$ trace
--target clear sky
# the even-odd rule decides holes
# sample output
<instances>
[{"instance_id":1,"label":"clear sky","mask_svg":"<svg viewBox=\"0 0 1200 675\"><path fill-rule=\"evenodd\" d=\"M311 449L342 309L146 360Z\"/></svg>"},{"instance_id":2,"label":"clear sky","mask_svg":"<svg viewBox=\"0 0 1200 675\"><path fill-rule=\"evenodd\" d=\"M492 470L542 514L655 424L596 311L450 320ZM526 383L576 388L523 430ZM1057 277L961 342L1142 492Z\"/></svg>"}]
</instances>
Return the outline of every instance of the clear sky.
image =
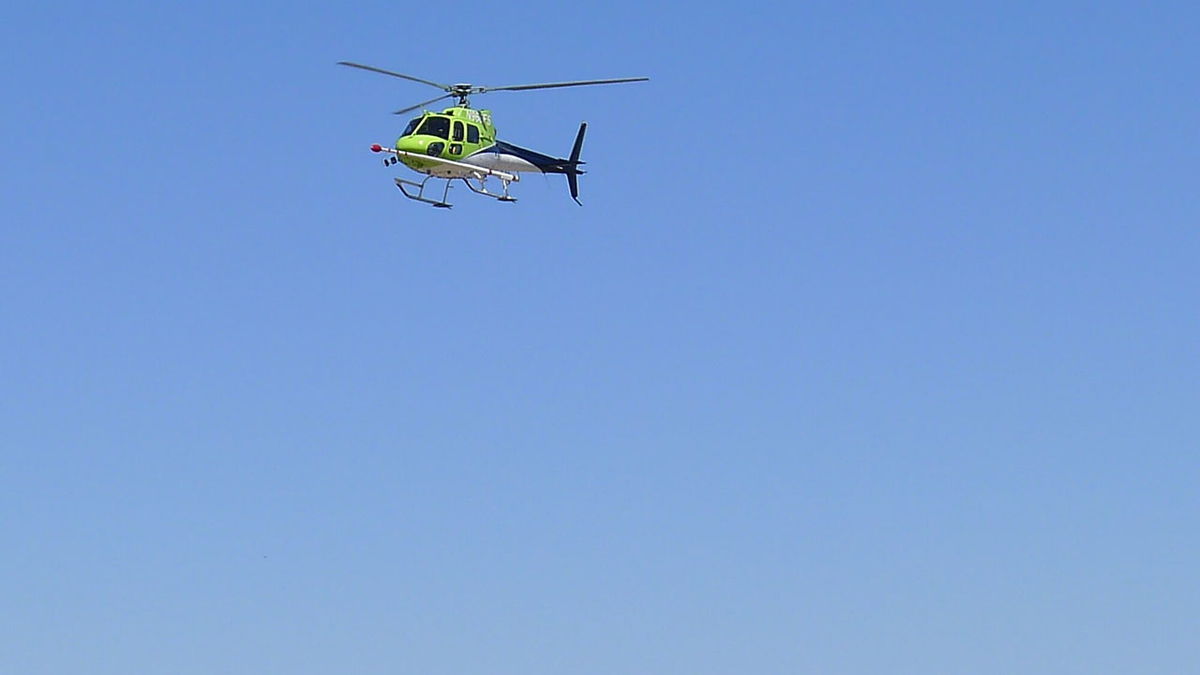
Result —
<instances>
[{"instance_id":1,"label":"clear sky","mask_svg":"<svg viewBox=\"0 0 1200 675\"><path fill-rule=\"evenodd\" d=\"M1186 673L1200 664L1200 287L1199 283L1200 9L1188 2L801 2L794 5L602 3L216 3L18 3L1 9L4 158L0 172L0 672L36 674L394 674ZM451 212L405 201L368 145L392 142L406 121L388 112L434 95L427 87L333 65L355 60L436 80L490 85L648 75L651 83L479 96L507 141L565 156L581 119L590 122L580 209L560 176L528 177L512 206L454 191Z\"/></svg>"}]
</instances>

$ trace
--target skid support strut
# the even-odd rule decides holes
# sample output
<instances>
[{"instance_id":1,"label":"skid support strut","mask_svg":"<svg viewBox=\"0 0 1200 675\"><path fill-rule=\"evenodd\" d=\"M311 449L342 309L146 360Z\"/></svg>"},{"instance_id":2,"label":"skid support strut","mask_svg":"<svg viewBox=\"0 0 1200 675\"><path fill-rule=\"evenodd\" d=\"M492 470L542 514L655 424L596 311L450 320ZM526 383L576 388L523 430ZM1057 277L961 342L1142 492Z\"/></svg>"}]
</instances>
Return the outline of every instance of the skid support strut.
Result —
<instances>
[{"instance_id":1,"label":"skid support strut","mask_svg":"<svg viewBox=\"0 0 1200 675\"><path fill-rule=\"evenodd\" d=\"M511 181L505 179L501 179L503 194L499 195L491 192L486 189L486 177L478 178L479 184L478 188L472 184L469 179L465 178L460 179L469 189L478 194L490 197L502 202L515 202L516 198L510 196L508 192Z\"/></svg>"}]
</instances>

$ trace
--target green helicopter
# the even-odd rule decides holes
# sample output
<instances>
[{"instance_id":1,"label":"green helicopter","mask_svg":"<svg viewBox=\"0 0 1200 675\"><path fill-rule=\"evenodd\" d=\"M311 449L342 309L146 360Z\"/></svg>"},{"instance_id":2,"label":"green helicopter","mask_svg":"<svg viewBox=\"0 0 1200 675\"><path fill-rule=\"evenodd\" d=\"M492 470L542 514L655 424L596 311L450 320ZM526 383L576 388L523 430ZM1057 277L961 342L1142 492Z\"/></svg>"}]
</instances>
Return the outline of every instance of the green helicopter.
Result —
<instances>
[{"instance_id":1,"label":"green helicopter","mask_svg":"<svg viewBox=\"0 0 1200 675\"><path fill-rule=\"evenodd\" d=\"M426 176L420 183L396 177L395 184L406 197L442 208L452 207L447 200L451 182L461 180L472 192L504 202L516 202L509 194L509 184L520 181L520 173L562 174L566 176L571 197L579 204L578 176L585 172L578 167L584 163L580 158L587 122L580 124L569 158L558 158L506 142L499 139L489 110L477 110L469 107L469 96L495 91L514 91L646 81L645 77L576 81L488 87L465 84L443 84L367 65L342 61L342 65L383 74L435 87L446 92L438 97L398 110L393 114L402 115L448 98L458 98L457 104L438 112L426 111L411 120L392 148L377 143L369 147L374 152L390 155L383 162L388 166L400 163ZM424 196L427 183L434 178L446 180L443 197L439 200ZM486 183L491 178L499 179L502 189L500 194L488 191Z\"/></svg>"}]
</instances>

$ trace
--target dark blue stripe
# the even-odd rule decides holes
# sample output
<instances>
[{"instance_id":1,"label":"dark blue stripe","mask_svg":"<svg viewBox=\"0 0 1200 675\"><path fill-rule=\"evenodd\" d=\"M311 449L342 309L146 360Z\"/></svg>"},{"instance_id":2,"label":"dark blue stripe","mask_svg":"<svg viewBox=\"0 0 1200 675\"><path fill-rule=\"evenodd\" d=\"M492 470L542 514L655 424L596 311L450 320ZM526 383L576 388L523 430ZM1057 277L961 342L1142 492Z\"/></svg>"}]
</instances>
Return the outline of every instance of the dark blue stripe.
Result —
<instances>
[{"instance_id":1,"label":"dark blue stripe","mask_svg":"<svg viewBox=\"0 0 1200 675\"><path fill-rule=\"evenodd\" d=\"M493 145L474 154L488 153L512 155L530 163L545 173L566 173L571 160L552 157L502 141L498 141Z\"/></svg>"}]
</instances>

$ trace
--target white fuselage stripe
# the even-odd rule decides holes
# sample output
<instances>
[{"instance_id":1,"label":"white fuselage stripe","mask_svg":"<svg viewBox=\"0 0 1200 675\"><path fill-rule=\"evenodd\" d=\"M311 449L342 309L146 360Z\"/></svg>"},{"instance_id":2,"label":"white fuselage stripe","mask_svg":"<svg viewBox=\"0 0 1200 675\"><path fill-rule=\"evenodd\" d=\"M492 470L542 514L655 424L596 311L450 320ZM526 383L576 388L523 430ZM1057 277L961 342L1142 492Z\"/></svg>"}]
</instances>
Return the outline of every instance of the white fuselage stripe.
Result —
<instances>
[{"instance_id":1,"label":"white fuselage stripe","mask_svg":"<svg viewBox=\"0 0 1200 675\"><path fill-rule=\"evenodd\" d=\"M528 161L514 155L483 150L461 160L465 163L494 170L512 173L523 172L541 172L540 168Z\"/></svg>"}]
</instances>

